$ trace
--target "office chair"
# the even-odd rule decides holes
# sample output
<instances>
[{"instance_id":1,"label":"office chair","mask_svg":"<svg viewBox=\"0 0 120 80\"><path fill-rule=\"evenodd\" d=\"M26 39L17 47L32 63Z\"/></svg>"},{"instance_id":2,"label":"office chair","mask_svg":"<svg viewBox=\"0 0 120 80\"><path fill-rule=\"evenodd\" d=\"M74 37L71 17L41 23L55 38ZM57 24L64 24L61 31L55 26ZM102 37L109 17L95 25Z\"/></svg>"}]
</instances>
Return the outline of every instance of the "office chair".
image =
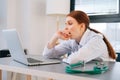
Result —
<instances>
[{"instance_id":1,"label":"office chair","mask_svg":"<svg viewBox=\"0 0 120 80\"><path fill-rule=\"evenodd\" d=\"M117 57L116 61L119 62L120 62L120 53L116 53L117 55Z\"/></svg>"},{"instance_id":2,"label":"office chair","mask_svg":"<svg viewBox=\"0 0 120 80\"><path fill-rule=\"evenodd\" d=\"M7 49L2 49L4 50L0 50L0 58L9 57L11 56L9 50Z\"/></svg>"}]
</instances>

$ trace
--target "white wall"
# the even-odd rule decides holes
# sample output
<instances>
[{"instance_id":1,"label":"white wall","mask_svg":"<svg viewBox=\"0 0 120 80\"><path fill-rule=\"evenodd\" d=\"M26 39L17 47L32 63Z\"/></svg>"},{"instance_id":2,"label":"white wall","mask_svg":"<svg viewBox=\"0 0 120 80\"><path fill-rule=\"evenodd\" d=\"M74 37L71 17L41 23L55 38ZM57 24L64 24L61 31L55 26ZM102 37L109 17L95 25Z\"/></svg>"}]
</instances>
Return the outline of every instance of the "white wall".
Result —
<instances>
[{"instance_id":1,"label":"white wall","mask_svg":"<svg viewBox=\"0 0 120 80\"><path fill-rule=\"evenodd\" d=\"M6 9L6 4L7 6L6 0L0 0L0 30L1 28L6 26L6 14L7 10Z\"/></svg>"},{"instance_id":2,"label":"white wall","mask_svg":"<svg viewBox=\"0 0 120 80\"><path fill-rule=\"evenodd\" d=\"M56 29L56 17L47 16L45 12L46 6L46 0L6 0L7 2L7 24L6 28L16 28L17 30L20 34L22 45L25 48L27 48L29 53L32 54L41 54L45 45L55 31ZM2 44L2 46L0 46L0 49L1 49L5 48L5 44L4 43L0 41L0 45ZM60 26L63 26L64 21L64 17L61 18L61 22Z\"/></svg>"},{"instance_id":3,"label":"white wall","mask_svg":"<svg viewBox=\"0 0 120 80\"><path fill-rule=\"evenodd\" d=\"M0 49L2 49L6 48L5 42L2 35L1 28L2 30L5 26L6 28L7 22L7 1L5 0L0 0Z\"/></svg>"}]
</instances>

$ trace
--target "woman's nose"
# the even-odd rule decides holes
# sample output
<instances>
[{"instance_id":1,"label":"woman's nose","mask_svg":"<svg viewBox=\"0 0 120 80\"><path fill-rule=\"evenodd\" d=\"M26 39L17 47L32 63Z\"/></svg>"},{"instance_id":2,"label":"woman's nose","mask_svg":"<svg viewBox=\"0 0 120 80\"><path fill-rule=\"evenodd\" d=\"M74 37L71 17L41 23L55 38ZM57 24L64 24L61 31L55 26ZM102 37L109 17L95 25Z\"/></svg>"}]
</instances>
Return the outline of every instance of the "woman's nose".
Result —
<instances>
[{"instance_id":1,"label":"woman's nose","mask_svg":"<svg viewBox=\"0 0 120 80\"><path fill-rule=\"evenodd\" d=\"M67 26L65 29L66 30L68 30Z\"/></svg>"}]
</instances>

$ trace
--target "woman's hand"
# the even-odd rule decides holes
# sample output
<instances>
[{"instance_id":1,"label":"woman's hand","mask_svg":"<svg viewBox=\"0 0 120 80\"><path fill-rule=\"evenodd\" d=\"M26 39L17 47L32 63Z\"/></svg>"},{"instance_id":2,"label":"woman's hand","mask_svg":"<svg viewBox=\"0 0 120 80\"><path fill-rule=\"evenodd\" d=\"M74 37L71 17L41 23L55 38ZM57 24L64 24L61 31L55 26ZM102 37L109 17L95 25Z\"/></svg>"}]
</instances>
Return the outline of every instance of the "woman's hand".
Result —
<instances>
[{"instance_id":1,"label":"woman's hand","mask_svg":"<svg viewBox=\"0 0 120 80\"><path fill-rule=\"evenodd\" d=\"M48 44L48 47L49 49L54 47L55 45L56 47L56 41L57 43L58 39L66 40L70 39L71 35L72 34L68 31L64 29L65 30L60 30L55 33L51 39Z\"/></svg>"},{"instance_id":2,"label":"woman's hand","mask_svg":"<svg viewBox=\"0 0 120 80\"><path fill-rule=\"evenodd\" d=\"M66 40L70 39L71 35L71 33L69 31L65 30L60 30L56 33L58 38L59 39Z\"/></svg>"}]
</instances>

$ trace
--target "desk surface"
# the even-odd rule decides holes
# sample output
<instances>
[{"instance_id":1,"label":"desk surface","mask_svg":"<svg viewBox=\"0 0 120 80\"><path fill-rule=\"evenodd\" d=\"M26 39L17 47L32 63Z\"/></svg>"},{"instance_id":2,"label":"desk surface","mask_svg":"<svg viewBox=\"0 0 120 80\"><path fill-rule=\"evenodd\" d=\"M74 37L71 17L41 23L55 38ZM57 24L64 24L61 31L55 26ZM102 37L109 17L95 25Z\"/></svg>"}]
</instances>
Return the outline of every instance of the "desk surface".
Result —
<instances>
[{"instance_id":1,"label":"desk surface","mask_svg":"<svg viewBox=\"0 0 120 80\"><path fill-rule=\"evenodd\" d=\"M106 72L102 74L93 75L85 74L71 74L65 73L65 68L67 64L63 63L59 64L46 65L36 66L31 66L29 67L27 66L14 61L10 58L0 58L0 69L3 70L15 72L19 73L32 75L37 76L52 78L56 79L67 80L120 80L120 63L118 62L109 62L109 70Z\"/></svg>"}]
</instances>

